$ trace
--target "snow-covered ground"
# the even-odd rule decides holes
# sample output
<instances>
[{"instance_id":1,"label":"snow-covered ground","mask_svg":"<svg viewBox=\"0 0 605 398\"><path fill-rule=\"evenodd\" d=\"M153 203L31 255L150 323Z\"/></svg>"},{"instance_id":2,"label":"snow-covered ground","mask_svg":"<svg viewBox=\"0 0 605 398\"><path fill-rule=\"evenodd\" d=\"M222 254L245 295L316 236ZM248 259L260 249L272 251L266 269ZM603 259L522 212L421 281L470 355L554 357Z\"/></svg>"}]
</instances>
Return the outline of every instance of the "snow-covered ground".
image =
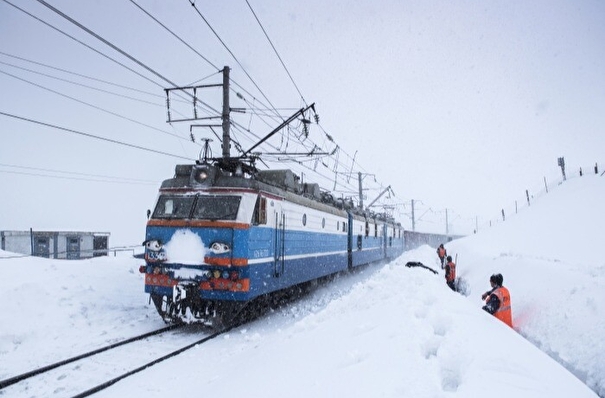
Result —
<instances>
[{"instance_id":1,"label":"snow-covered ground","mask_svg":"<svg viewBox=\"0 0 605 398\"><path fill-rule=\"evenodd\" d=\"M475 235L445 244L449 254L458 255L458 274L469 284L470 296L453 293L445 284L441 269L437 276L421 268L405 268L407 261L420 261L431 268L439 269L434 249L425 246L405 254L387 265L372 265L361 272L340 277L292 305L273 312L262 319L130 377L96 395L102 397L133 396L155 397L197 395L219 397L253 396L274 397L588 397L605 396L605 260L601 253L605 220L605 177L588 176L568 181L506 221ZM137 272L141 261L127 257L108 257L80 261L16 258L10 253L0 252L0 290L2 297L0 304L0 380L34 368L140 333L164 326L144 294L142 276ZM511 293L515 332L482 310L481 293L489 289L489 275L499 271ZM56 389L49 385L47 396L60 396ZM94 386L81 385L82 392Z\"/></svg>"}]
</instances>

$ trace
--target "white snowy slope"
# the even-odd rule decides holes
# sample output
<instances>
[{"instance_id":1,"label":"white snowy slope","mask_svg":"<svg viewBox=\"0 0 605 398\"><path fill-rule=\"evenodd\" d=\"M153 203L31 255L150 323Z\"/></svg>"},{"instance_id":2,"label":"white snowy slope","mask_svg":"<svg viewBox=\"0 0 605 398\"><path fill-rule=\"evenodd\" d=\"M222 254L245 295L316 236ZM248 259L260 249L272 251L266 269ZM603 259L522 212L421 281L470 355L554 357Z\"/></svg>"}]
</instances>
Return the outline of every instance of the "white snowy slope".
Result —
<instances>
[{"instance_id":1,"label":"white snowy slope","mask_svg":"<svg viewBox=\"0 0 605 398\"><path fill-rule=\"evenodd\" d=\"M605 196L605 178L585 177L567 182L504 223L476 235L446 244L449 254L458 255L459 274L468 282L471 292L468 297L452 292L445 284L443 274L435 275L425 269L404 267L408 261L420 261L431 268L439 269L434 249L425 246L405 254L389 264L371 266L358 273L343 276L290 306L276 311L258 321L130 377L95 395L101 397L136 396L157 397L169 395L300 397L583 397L605 396L605 348L601 340L605 333L605 261L599 254L605 211L600 203ZM130 336L164 326L143 293L143 281L137 269L141 261L121 256L82 261L12 258L0 259L2 300L0 304L0 379ZM480 294L489 288L488 277L495 272L501 272L511 293L516 332L481 310ZM51 385L46 396L59 397ZM94 386L81 385L82 392Z\"/></svg>"},{"instance_id":2,"label":"white snowy slope","mask_svg":"<svg viewBox=\"0 0 605 398\"><path fill-rule=\"evenodd\" d=\"M495 271L504 275L504 283L511 291L515 327L518 332L561 363L601 396L605 397L605 258L601 253L605 240L605 177L591 175L567 181L543 197L532 206L498 226L471 237L446 244L449 253L459 253L458 270L460 275L468 280L473 288L471 299L479 305L480 293L487 288L487 279Z\"/></svg>"}]
</instances>

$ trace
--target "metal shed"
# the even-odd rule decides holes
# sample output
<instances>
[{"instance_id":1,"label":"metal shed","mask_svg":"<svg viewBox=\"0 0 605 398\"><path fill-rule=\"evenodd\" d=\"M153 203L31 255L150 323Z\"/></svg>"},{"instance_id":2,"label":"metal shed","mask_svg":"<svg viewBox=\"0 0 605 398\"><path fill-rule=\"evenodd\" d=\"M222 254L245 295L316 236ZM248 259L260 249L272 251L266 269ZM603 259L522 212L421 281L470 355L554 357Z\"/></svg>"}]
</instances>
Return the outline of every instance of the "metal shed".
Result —
<instances>
[{"instance_id":1,"label":"metal shed","mask_svg":"<svg viewBox=\"0 0 605 398\"><path fill-rule=\"evenodd\" d=\"M31 231L0 231L0 249L11 252L48 258L63 259L82 259L100 256L106 256L108 252L108 241L110 234L109 232L56 231Z\"/></svg>"}]
</instances>

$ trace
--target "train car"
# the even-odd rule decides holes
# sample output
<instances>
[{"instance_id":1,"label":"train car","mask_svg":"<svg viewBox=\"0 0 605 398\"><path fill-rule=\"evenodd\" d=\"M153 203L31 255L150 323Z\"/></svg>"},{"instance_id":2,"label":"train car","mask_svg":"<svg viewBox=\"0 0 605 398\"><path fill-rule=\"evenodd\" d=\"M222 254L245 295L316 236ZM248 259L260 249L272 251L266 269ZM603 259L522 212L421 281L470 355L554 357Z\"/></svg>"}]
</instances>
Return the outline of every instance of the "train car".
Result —
<instances>
[{"instance_id":1,"label":"train car","mask_svg":"<svg viewBox=\"0 0 605 398\"><path fill-rule=\"evenodd\" d=\"M140 269L145 275L145 290L166 322L201 322L214 325L225 323L255 298L362 265L395 257L402 253L404 245L403 228L391 218L362 211L354 207L351 202L333 199L331 195L321 192L317 184L302 184L291 170L274 170L245 173L239 168L227 168L219 162L199 161L191 165L177 165L174 177L162 183L156 205L147 223L145 246L145 265Z\"/></svg>"}]
</instances>

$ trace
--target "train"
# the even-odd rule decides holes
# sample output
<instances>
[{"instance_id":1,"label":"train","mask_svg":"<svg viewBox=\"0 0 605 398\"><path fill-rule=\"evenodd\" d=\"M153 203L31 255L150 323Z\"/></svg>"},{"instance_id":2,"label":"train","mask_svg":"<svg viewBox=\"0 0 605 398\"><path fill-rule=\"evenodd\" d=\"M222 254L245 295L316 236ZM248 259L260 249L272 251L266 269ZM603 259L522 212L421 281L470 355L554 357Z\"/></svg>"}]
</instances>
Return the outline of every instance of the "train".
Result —
<instances>
[{"instance_id":1,"label":"train","mask_svg":"<svg viewBox=\"0 0 605 398\"><path fill-rule=\"evenodd\" d=\"M145 289L161 317L167 322L197 322L213 325L225 324L254 299L367 264L395 258L404 251L404 228L386 213L373 213L358 207L349 199L336 198L313 183L301 183L299 177L290 170L246 170L241 163L225 162L221 158L176 166L174 176L161 184L155 207L147 221L144 252L145 264L139 269L145 276Z\"/></svg>"},{"instance_id":2,"label":"train","mask_svg":"<svg viewBox=\"0 0 605 398\"><path fill-rule=\"evenodd\" d=\"M290 169L259 170L256 166L261 154L256 152L265 141L294 121L306 126L311 122L304 114L315 111L314 103L294 113L252 147L244 151L238 144L239 156L231 156L230 113L233 109L229 104L229 67L223 68L222 157L212 157L208 138L198 160L191 164L177 164L173 177L162 182L154 209L149 211L144 243L144 264L139 269L144 275L145 289L161 317L167 322L199 322L215 326L229 324L247 305L265 297L370 263L395 258L403 252L405 236L402 226L386 213L376 213L360 205L356 207L351 199L337 198L316 183L305 182ZM173 91L191 96L195 110L198 91L215 85L166 88L168 122L199 120L195 112L192 118L173 119L170 96Z\"/></svg>"}]
</instances>

